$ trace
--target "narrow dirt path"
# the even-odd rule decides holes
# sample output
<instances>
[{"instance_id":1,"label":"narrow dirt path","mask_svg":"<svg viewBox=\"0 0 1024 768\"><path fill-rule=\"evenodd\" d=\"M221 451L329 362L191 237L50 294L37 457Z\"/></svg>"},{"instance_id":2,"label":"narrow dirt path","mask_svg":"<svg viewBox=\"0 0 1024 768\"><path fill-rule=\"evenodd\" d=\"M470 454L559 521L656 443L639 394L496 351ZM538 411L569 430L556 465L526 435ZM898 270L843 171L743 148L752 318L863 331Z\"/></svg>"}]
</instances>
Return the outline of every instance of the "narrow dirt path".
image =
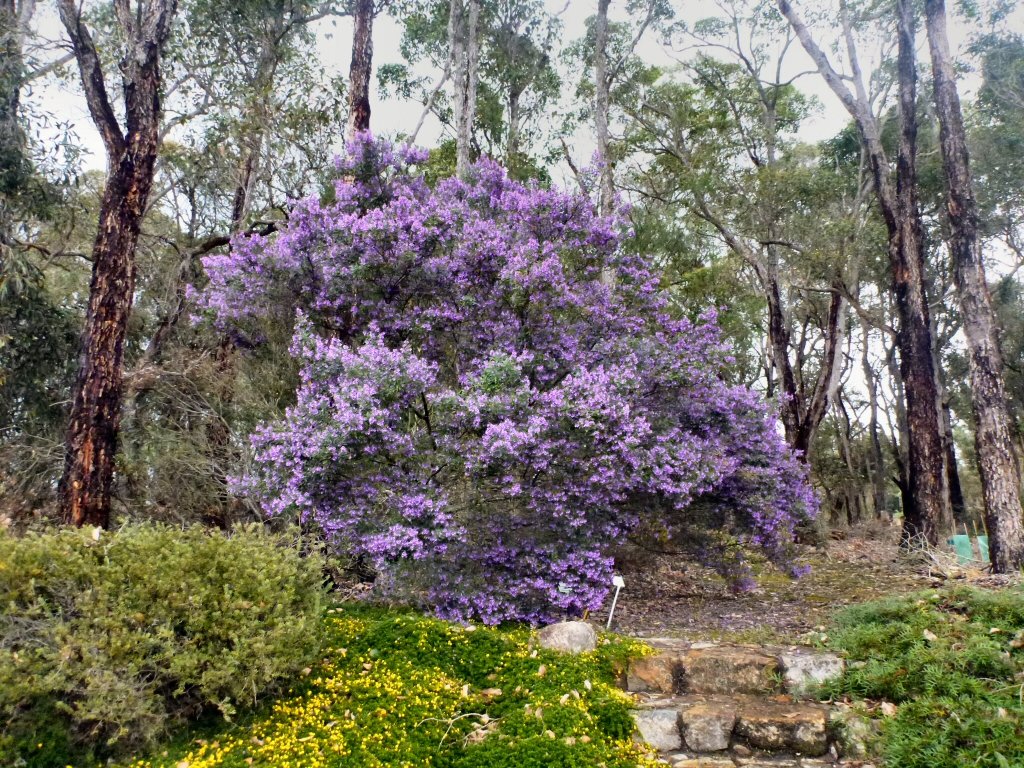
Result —
<instances>
[{"instance_id":1,"label":"narrow dirt path","mask_svg":"<svg viewBox=\"0 0 1024 768\"><path fill-rule=\"evenodd\" d=\"M810 574L795 580L770 566L762 566L757 589L734 595L720 577L678 555L652 555L634 560L622 568L626 584L615 611L613 629L622 633L643 636L668 636L746 642L793 642L816 627L826 624L830 615L845 605L927 588L933 581L922 564L899 554L897 528L873 527L851 531L845 539L831 540L824 549L801 545L798 562L811 566ZM589 618L602 624L607 620L607 607Z\"/></svg>"}]
</instances>

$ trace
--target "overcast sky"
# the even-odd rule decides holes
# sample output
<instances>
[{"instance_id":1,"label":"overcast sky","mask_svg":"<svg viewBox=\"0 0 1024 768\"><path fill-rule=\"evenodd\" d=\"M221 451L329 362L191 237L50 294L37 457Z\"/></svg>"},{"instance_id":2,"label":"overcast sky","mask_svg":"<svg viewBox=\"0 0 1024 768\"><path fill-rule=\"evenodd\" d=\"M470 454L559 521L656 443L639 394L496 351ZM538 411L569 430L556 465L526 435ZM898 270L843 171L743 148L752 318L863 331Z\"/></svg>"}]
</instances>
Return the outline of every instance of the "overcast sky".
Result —
<instances>
[{"instance_id":1,"label":"overcast sky","mask_svg":"<svg viewBox=\"0 0 1024 768\"><path fill-rule=\"evenodd\" d=\"M64 83L52 80L38 86L32 95L46 111L63 120L71 120L88 151L84 164L86 168L102 168L104 164L102 145L89 119L78 82L73 78ZM847 114L818 75L810 74L798 79L798 88L818 99L821 108L802 126L801 137L808 141L817 141L834 135L847 121ZM317 31L319 55L328 76L347 73L350 54L351 22L346 18L320 21ZM419 106L397 99L382 101L376 93L373 100L372 127L377 134L390 134L410 130L419 115ZM546 0L552 12L559 12L564 26L563 42L582 37L586 18L595 12L596 0ZM374 32L375 65L399 61L400 26L391 17L383 16L377 19ZM665 49L654 34L649 34L641 43L639 53L647 61L671 68L677 59L674 53ZM710 16L721 15L717 3L710 0L689 0L676 3L680 17L690 22ZM48 5L42 7L36 24L42 35L57 44L63 37L59 23ZM789 74L812 69L811 63L798 45L793 45L787 57ZM578 136L574 148L577 159L586 164L592 152L593 144L589 133ZM959 20L951 19L951 28L954 50L962 48L969 34ZM428 122L417 139L426 146L435 143L440 135L440 125ZM817 6L813 0L796 3L806 11ZM616 18L615 12L625 4L621 1L612 3L612 19ZM969 91L974 85L969 76L961 86ZM1018 10L1018 19L1024 18L1023 8ZM924 46L923 35L919 35L919 45Z\"/></svg>"}]
</instances>

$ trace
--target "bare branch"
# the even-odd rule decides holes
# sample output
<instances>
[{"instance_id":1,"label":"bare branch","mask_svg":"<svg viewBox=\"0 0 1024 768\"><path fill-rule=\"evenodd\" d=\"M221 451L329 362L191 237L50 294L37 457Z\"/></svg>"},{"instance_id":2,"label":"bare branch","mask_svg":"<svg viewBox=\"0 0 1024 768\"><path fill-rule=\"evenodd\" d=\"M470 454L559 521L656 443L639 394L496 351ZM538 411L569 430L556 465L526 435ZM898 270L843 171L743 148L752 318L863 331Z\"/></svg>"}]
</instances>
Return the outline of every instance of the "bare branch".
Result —
<instances>
[{"instance_id":1,"label":"bare branch","mask_svg":"<svg viewBox=\"0 0 1024 768\"><path fill-rule=\"evenodd\" d=\"M100 133L109 157L116 157L122 154L125 146L125 138L109 99L106 87L104 75L95 44L89 31L82 21L81 10L73 0L57 0L59 15L68 33L72 46L73 56L77 61L89 110L97 129Z\"/></svg>"}]
</instances>

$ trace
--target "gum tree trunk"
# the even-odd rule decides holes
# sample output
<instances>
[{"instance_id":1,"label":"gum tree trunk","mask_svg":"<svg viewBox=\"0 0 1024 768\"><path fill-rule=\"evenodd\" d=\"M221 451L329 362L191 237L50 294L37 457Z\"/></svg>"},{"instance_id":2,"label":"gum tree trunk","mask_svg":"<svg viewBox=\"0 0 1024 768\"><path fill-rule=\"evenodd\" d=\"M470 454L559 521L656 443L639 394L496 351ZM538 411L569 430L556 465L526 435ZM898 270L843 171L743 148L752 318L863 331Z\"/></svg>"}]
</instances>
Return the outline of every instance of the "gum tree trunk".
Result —
<instances>
[{"instance_id":1,"label":"gum tree trunk","mask_svg":"<svg viewBox=\"0 0 1024 768\"><path fill-rule=\"evenodd\" d=\"M93 39L80 14L80 5L74 0L59 0L58 11L70 38L92 118L103 139L108 159L107 177L101 201L98 230L92 253L93 264L87 313L65 447L65 466L58 490L62 518L73 525L109 526L111 493L121 411L123 346L132 303L136 271L135 250L152 183L158 146L160 107L160 59L176 8L176 0L153 0L141 3L136 12L126 3L116 6L117 21L129 46L122 64L125 100L125 130L121 128L109 99L100 61Z\"/></svg>"},{"instance_id":2,"label":"gum tree trunk","mask_svg":"<svg viewBox=\"0 0 1024 768\"><path fill-rule=\"evenodd\" d=\"M369 131L371 114L370 95L373 49L373 24L376 11L374 0L356 0L354 11L354 20L353 43L349 74L349 90L348 95L349 115L347 127L348 138L353 139L356 133Z\"/></svg>"},{"instance_id":3,"label":"gum tree trunk","mask_svg":"<svg viewBox=\"0 0 1024 768\"><path fill-rule=\"evenodd\" d=\"M973 192L965 130L948 41L944 0L925 0L925 10L947 196L947 204L951 233L949 244L968 351L976 450L985 506L986 526L989 532L993 570L1000 573L1012 572L1024 565L1024 528L1020 498L1020 480L1002 374L1002 360L997 338L997 328L986 279L978 230L978 214Z\"/></svg>"},{"instance_id":4,"label":"gum tree trunk","mask_svg":"<svg viewBox=\"0 0 1024 768\"><path fill-rule=\"evenodd\" d=\"M908 453L910 489L914 507L905 514L904 526L907 537L921 535L932 545L942 544L953 526L946 482L945 454L929 310L924 285L924 243L919 205L916 163L917 124L916 115L916 76L914 13L911 0L897 0L898 57L897 66L900 129L896 167L896 208L895 239L890 234L890 255L894 276L894 287L901 316L900 337L900 357L907 402L907 413L910 442Z\"/></svg>"},{"instance_id":5,"label":"gum tree trunk","mask_svg":"<svg viewBox=\"0 0 1024 768\"><path fill-rule=\"evenodd\" d=\"M456 175L460 178L466 178L472 163L472 131L476 110L479 57L478 29L480 10L479 0L451 0L448 31L450 50L455 72L454 89L456 132Z\"/></svg>"}]
</instances>

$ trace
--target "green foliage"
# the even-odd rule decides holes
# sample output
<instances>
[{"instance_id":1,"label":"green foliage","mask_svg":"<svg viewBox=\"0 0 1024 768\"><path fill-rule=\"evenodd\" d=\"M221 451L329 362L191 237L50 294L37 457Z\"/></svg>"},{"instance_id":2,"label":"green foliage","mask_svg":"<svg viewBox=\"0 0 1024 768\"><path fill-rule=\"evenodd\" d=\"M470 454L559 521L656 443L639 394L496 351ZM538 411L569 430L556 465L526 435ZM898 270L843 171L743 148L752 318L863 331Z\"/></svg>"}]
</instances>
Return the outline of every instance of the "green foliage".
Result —
<instances>
[{"instance_id":1,"label":"green foliage","mask_svg":"<svg viewBox=\"0 0 1024 768\"><path fill-rule=\"evenodd\" d=\"M154 741L178 722L219 710L226 718L273 692L314 659L319 647L319 625L323 596L320 558L302 556L291 535L274 535L254 526L225 534L195 527L183 530L145 524L94 537L89 532L67 529L18 537L0 533L0 723L0 765L16 754L35 766L66 766L68 749L100 755Z\"/></svg>"},{"instance_id":2,"label":"green foliage","mask_svg":"<svg viewBox=\"0 0 1024 768\"><path fill-rule=\"evenodd\" d=\"M1020 696L1024 657L1020 641L1024 627L1024 591L1017 589L993 592L963 588L865 604L844 610L830 645L849 654L847 674L828 689L829 694L893 701L899 705L896 715L883 721L879 748L888 765L903 768L952 768L966 765L999 767L1024 765L1024 708Z\"/></svg>"},{"instance_id":3,"label":"green foliage","mask_svg":"<svg viewBox=\"0 0 1024 768\"><path fill-rule=\"evenodd\" d=\"M637 643L606 640L593 652L573 656L535 649L530 631L520 628L465 627L416 614L369 608L348 607L329 611L325 620L327 639L324 657L305 682L261 714L199 741L162 751L159 757L133 762L131 768L170 768L185 762L192 768L333 766L351 768L375 766L439 766L445 768L587 768L598 765L620 768L648 765L632 740L631 700L614 683L627 658L645 652Z\"/></svg>"}]
</instances>

